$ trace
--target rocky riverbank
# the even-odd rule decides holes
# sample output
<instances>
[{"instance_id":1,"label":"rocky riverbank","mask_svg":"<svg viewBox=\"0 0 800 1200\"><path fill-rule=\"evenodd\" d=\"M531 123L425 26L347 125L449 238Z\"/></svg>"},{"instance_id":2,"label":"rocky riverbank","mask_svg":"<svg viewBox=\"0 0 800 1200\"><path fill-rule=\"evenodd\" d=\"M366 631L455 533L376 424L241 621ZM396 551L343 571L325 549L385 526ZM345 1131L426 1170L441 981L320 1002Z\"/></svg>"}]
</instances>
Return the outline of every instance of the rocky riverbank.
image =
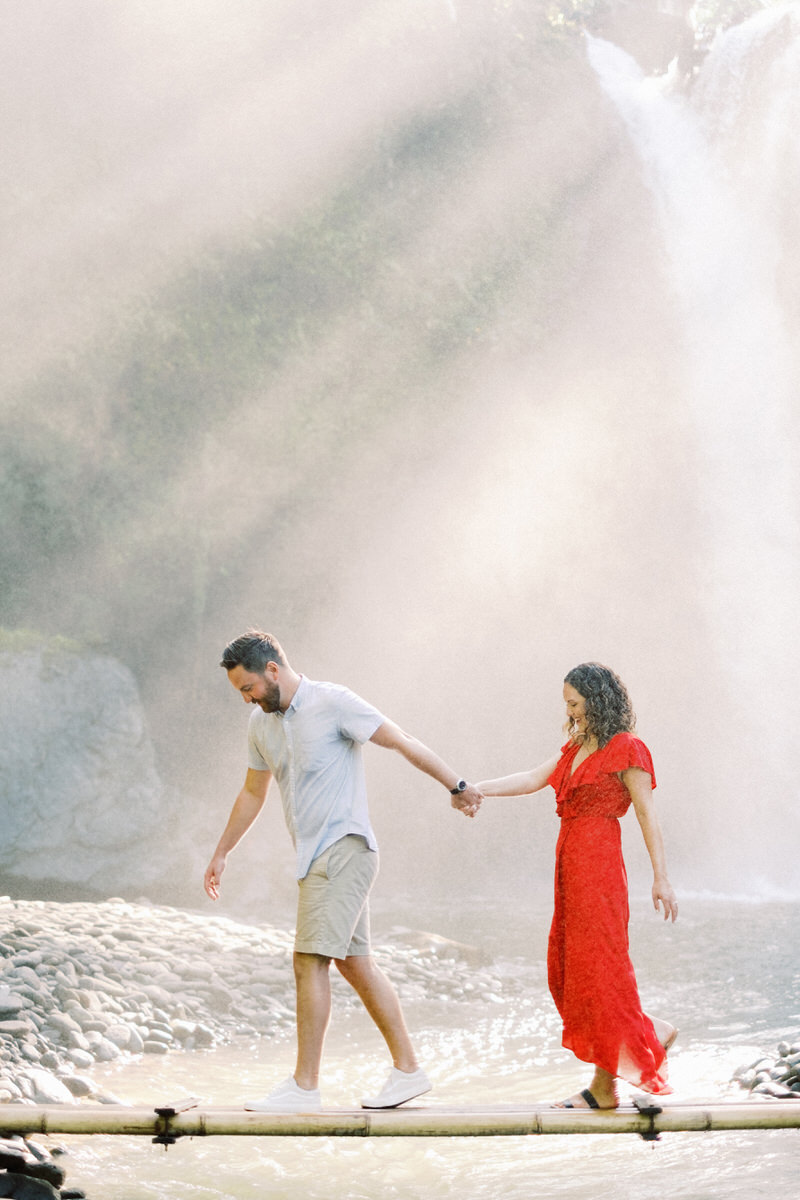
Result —
<instances>
[{"instance_id":1,"label":"rocky riverbank","mask_svg":"<svg viewBox=\"0 0 800 1200\"><path fill-rule=\"evenodd\" d=\"M93 1101L118 1102L93 1084L91 1067L136 1055L210 1048L243 1036L275 1036L294 1028L294 999L290 932L172 908L119 901L68 903L0 900L0 1102L72 1103L86 1096ZM508 988L481 962L479 952L431 934L397 931L390 948L376 948L376 958L390 959L390 974L404 998L431 996L451 1000L489 998ZM343 989L342 1003L358 1003L349 989Z\"/></svg>"},{"instance_id":2,"label":"rocky riverbank","mask_svg":"<svg viewBox=\"0 0 800 1200\"><path fill-rule=\"evenodd\" d=\"M116 1098L98 1089L87 1072L97 1063L107 1063L133 1055L210 1047L241 1034L272 1034L292 1024L291 971L286 968L291 939L287 933L161 907L119 901L72 903L13 901L0 899L0 1102L72 1103L84 1097L114 1103Z\"/></svg>"},{"instance_id":3,"label":"rocky riverbank","mask_svg":"<svg viewBox=\"0 0 800 1200\"><path fill-rule=\"evenodd\" d=\"M0 1103L61 1104L122 1102L91 1078L94 1065L129 1061L133 1056L209 1049L241 1037L291 1035L295 1024L291 932L173 908L118 900L69 903L12 900L0 897ZM491 1000L515 985L498 977L477 951L431 934L396 930L390 947L376 948L376 957L386 964L403 999ZM31 1200L60 1195L55 1188L64 1171L51 1158L49 1168L37 1168L36 1155L45 1153L33 1143L0 1139L0 1171L18 1171L28 1191L3 1190L10 1175L0 1175L0 1196L18 1196ZM343 984L337 1005L357 1004L354 994ZM40 1178L21 1174L21 1157ZM78 1193L61 1190L61 1199ZM49 1169L51 1182L41 1175Z\"/></svg>"}]
</instances>

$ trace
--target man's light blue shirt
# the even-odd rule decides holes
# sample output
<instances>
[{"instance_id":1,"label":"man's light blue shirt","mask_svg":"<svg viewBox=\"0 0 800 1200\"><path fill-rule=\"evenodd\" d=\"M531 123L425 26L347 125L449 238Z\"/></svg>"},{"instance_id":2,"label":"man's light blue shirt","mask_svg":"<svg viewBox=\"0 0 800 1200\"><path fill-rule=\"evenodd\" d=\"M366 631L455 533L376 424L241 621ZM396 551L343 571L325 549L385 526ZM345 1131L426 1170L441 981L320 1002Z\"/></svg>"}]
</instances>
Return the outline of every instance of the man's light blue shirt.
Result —
<instances>
[{"instance_id":1,"label":"man's light blue shirt","mask_svg":"<svg viewBox=\"0 0 800 1200\"><path fill-rule=\"evenodd\" d=\"M386 720L380 712L343 685L313 681L303 677L285 713L266 713L256 707L250 718L248 730L249 768L271 771L280 790L286 822L297 852L297 879L303 879L315 859L334 842L351 833L363 836L371 850L377 850L377 842L369 820L361 747Z\"/></svg>"}]
</instances>

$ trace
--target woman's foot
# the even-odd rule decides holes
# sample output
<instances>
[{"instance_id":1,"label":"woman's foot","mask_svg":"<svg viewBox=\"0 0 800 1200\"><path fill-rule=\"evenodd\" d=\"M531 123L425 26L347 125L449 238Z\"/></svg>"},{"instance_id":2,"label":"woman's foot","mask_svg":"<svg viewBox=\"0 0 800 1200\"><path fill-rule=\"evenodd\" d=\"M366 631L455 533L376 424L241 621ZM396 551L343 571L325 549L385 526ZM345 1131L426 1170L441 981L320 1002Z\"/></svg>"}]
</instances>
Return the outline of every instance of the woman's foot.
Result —
<instances>
[{"instance_id":1,"label":"woman's foot","mask_svg":"<svg viewBox=\"0 0 800 1200\"><path fill-rule=\"evenodd\" d=\"M563 1101L555 1103L552 1107L559 1108L584 1109L616 1109L619 1103L614 1076L598 1067L589 1087Z\"/></svg>"},{"instance_id":2,"label":"woman's foot","mask_svg":"<svg viewBox=\"0 0 800 1200\"><path fill-rule=\"evenodd\" d=\"M600 1105L593 1095L593 1093L587 1088L574 1096L559 1102L553 1103L550 1107L560 1109L582 1109L586 1110L599 1109Z\"/></svg>"}]
</instances>

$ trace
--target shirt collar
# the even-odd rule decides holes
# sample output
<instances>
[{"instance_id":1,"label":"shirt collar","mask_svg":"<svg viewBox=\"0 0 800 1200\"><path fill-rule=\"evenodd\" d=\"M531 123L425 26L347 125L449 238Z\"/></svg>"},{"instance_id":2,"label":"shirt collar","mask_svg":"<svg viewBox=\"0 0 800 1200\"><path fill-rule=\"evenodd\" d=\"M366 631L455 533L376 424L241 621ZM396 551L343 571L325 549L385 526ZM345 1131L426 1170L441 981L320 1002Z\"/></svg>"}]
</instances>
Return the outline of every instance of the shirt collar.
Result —
<instances>
[{"instance_id":1,"label":"shirt collar","mask_svg":"<svg viewBox=\"0 0 800 1200\"><path fill-rule=\"evenodd\" d=\"M301 674L298 687L291 701L283 714L284 716L293 710L299 708L302 704L305 693L307 690L307 680L305 676Z\"/></svg>"}]
</instances>

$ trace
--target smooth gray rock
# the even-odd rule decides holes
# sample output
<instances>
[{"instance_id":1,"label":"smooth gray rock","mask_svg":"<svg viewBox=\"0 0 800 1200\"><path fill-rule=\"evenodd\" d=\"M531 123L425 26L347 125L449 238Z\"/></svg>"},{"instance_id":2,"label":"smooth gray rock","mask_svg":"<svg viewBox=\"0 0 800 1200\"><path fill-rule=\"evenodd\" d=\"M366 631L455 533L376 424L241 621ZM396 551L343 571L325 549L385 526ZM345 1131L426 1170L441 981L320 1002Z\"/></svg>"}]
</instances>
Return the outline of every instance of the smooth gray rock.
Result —
<instances>
[{"instance_id":1,"label":"smooth gray rock","mask_svg":"<svg viewBox=\"0 0 800 1200\"><path fill-rule=\"evenodd\" d=\"M0 1142L0 1169L7 1171L17 1171L24 1167L26 1161L26 1157L22 1150L16 1148L11 1146L6 1143Z\"/></svg>"},{"instance_id":2,"label":"smooth gray rock","mask_svg":"<svg viewBox=\"0 0 800 1200\"><path fill-rule=\"evenodd\" d=\"M83 1075L62 1075L62 1081L72 1095L79 1098L89 1096L95 1091L95 1086L92 1080Z\"/></svg>"},{"instance_id":3,"label":"smooth gray rock","mask_svg":"<svg viewBox=\"0 0 800 1200\"><path fill-rule=\"evenodd\" d=\"M47 1070L32 1068L22 1072L22 1079L26 1079L30 1083L32 1090L32 1097L38 1104L70 1104L74 1102L72 1094L64 1084Z\"/></svg>"},{"instance_id":4,"label":"smooth gray rock","mask_svg":"<svg viewBox=\"0 0 800 1200\"><path fill-rule=\"evenodd\" d=\"M80 1069L86 1069L90 1068L94 1065L95 1061L92 1055L88 1051L80 1049L73 1049L68 1052L66 1056L74 1065Z\"/></svg>"},{"instance_id":5,"label":"smooth gray rock","mask_svg":"<svg viewBox=\"0 0 800 1200\"><path fill-rule=\"evenodd\" d=\"M25 997L11 992L7 989L0 989L0 1019L4 1020L13 1018L22 1010L30 1006L31 1001Z\"/></svg>"},{"instance_id":6,"label":"smooth gray rock","mask_svg":"<svg viewBox=\"0 0 800 1200\"><path fill-rule=\"evenodd\" d=\"M110 1062L119 1057L120 1052L119 1048L115 1044L99 1033L95 1031L90 1031L85 1035L89 1045L90 1052L98 1062Z\"/></svg>"},{"instance_id":7,"label":"smooth gray rock","mask_svg":"<svg viewBox=\"0 0 800 1200\"><path fill-rule=\"evenodd\" d=\"M117 1023L108 1025L105 1030L105 1037L116 1046L120 1050L124 1051L130 1049L133 1035L132 1029L126 1024Z\"/></svg>"},{"instance_id":8,"label":"smooth gray rock","mask_svg":"<svg viewBox=\"0 0 800 1200\"><path fill-rule=\"evenodd\" d=\"M179 1019L172 1022L172 1030L174 1035L178 1040L182 1041L191 1036L195 1033L196 1023Z\"/></svg>"},{"instance_id":9,"label":"smooth gray rock","mask_svg":"<svg viewBox=\"0 0 800 1200\"><path fill-rule=\"evenodd\" d=\"M32 967L23 962L18 965L13 963L12 972L16 979L18 981L26 984L38 993L43 989L43 983L41 978Z\"/></svg>"},{"instance_id":10,"label":"smooth gray rock","mask_svg":"<svg viewBox=\"0 0 800 1200\"><path fill-rule=\"evenodd\" d=\"M48 1024L62 1033L67 1034L72 1031L80 1032L81 1027L74 1018L70 1014L56 1010L51 1010L47 1015Z\"/></svg>"},{"instance_id":11,"label":"smooth gray rock","mask_svg":"<svg viewBox=\"0 0 800 1200\"><path fill-rule=\"evenodd\" d=\"M34 1027L33 1023L28 1020L2 1020L0 1023L0 1037L6 1037L18 1039L26 1037L33 1031Z\"/></svg>"},{"instance_id":12,"label":"smooth gray rock","mask_svg":"<svg viewBox=\"0 0 800 1200\"><path fill-rule=\"evenodd\" d=\"M59 1200L59 1191L45 1180L37 1180L25 1175L14 1173L8 1173L0 1176L0 1197L16 1200Z\"/></svg>"},{"instance_id":13,"label":"smooth gray rock","mask_svg":"<svg viewBox=\"0 0 800 1200\"><path fill-rule=\"evenodd\" d=\"M129 1027L129 1043L127 1048L130 1053L135 1054L143 1053L144 1040L137 1029L133 1027Z\"/></svg>"}]
</instances>

